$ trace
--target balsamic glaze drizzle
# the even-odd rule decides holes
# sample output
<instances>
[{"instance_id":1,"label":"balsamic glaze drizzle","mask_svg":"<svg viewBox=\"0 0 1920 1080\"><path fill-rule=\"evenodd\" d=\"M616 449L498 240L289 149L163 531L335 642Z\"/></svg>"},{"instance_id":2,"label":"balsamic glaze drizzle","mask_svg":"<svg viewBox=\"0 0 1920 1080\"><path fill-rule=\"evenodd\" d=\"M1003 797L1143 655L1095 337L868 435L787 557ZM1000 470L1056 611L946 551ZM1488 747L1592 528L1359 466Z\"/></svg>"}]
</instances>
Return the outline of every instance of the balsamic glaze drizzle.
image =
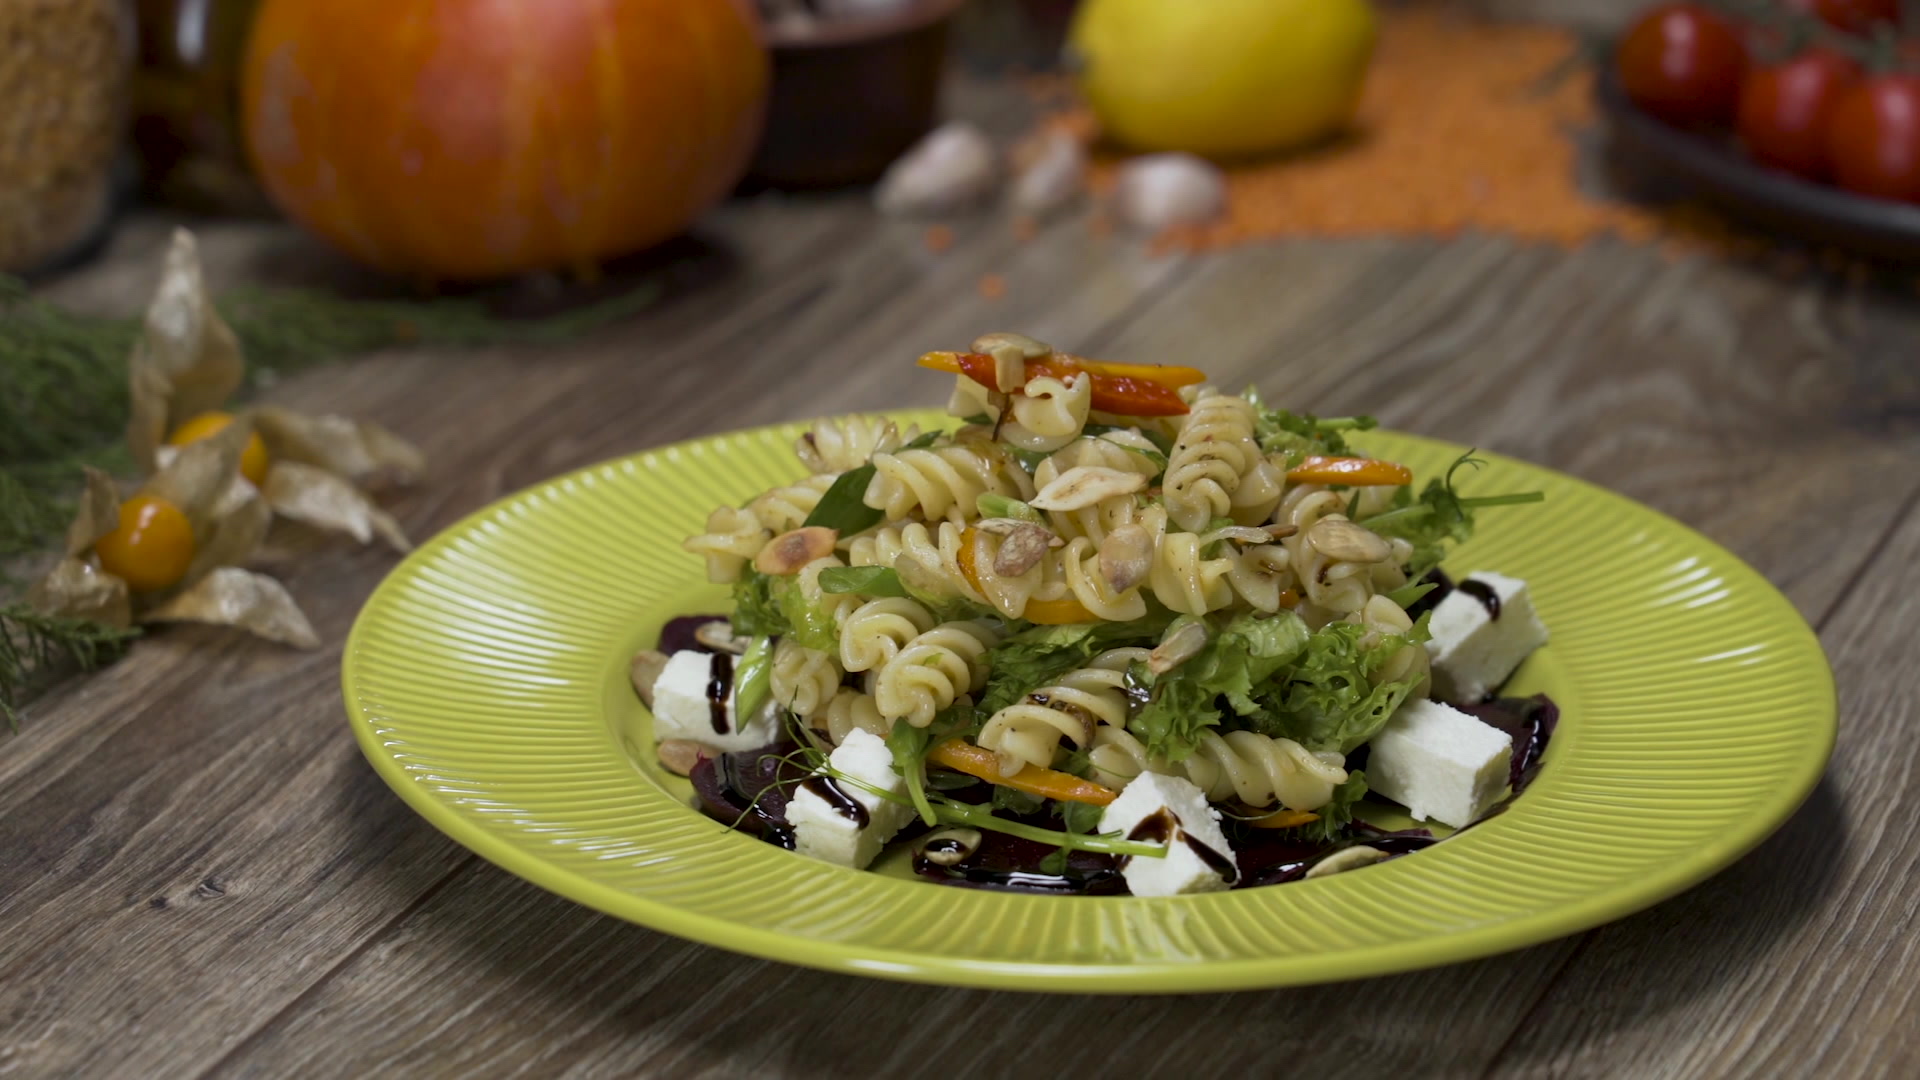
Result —
<instances>
[{"instance_id":1,"label":"balsamic glaze drizzle","mask_svg":"<svg viewBox=\"0 0 1920 1080\"><path fill-rule=\"evenodd\" d=\"M1458 591L1474 598L1487 610L1490 620L1498 620L1501 613L1501 602L1499 596L1492 587L1483 582L1469 578L1460 582L1455 588Z\"/></svg>"},{"instance_id":2,"label":"balsamic glaze drizzle","mask_svg":"<svg viewBox=\"0 0 1920 1080\"><path fill-rule=\"evenodd\" d=\"M732 690L733 668L731 655L721 652L714 652L710 662L710 677L707 687L712 729L718 735L729 735L728 700Z\"/></svg>"},{"instance_id":3,"label":"balsamic glaze drizzle","mask_svg":"<svg viewBox=\"0 0 1920 1080\"><path fill-rule=\"evenodd\" d=\"M803 782L801 788L814 794L824 801L840 815L855 823L857 828L866 828L870 821L869 812L865 806L847 794L830 776L814 776Z\"/></svg>"}]
</instances>

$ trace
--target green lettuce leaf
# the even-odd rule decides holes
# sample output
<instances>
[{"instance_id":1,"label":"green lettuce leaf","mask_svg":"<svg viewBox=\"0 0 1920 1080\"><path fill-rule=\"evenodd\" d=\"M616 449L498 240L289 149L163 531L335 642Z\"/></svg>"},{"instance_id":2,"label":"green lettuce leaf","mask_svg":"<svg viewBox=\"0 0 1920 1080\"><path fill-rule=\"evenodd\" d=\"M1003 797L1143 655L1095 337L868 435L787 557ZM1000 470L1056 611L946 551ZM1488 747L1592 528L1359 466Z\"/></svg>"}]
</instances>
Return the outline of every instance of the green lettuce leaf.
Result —
<instances>
[{"instance_id":1,"label":"green lettuce leaf","mask_svg":"<svg viewBox=\"0 0 1920 1080\"><path fill-rule=\"evenodd\" d=\"M824 569L817 575L822 592L832 594L855 594L873 597L906 597L908 593L896 572L890 567L865 566L861 567L835 567Z\"/></svg>"},{"instance_id":2,"label":"green lettuce leaf","mask_svg":"<svg viewBox=\"0 0 1920 1080\"><path fill-rule=\"evenodd\" d=\"M1424 616L1407 635L1383 635L1371 648L1361 645L1368 629L1353 623L1332 623L1310 636L1300 657L1276 683L1260 695L1255 708L1239 710L1248 727L1263 734L1293 739L1312 751L1333 750L1347 754L1373 737L1414 688L1417 677L1375 685L1371 677L1402 648L1419 648L1428 637Z\"/></svg>"},{"instance_id":3,"label":"green lettuce leaf","mask_svg":"<svg viewBox=\"0 0 1920 1080\"><path fill-rule=\"evenodd\" d=\"M832 614L821 605L809 602L793 576L778 576L770 579L770 594L783 616L787 627L785 636L804 646L823 652L836 652L839 647L839 628Z\"/></svg>"},{"instance_id":4,"label":"green lettuce leaf","mask_svg":"<svg viewBox=\"0 0 1920 1080\"><path fill-rule=\"evenodd\" d=\"M1153 644L1173 618L1172 614L1161 609L1129 623L1095 622L1064 625L1032 626L1009 637L987 654L986 662L991 673L978 707L987 715L1017 701L1028 691L1047 684L1060 675L1081 666L1100 653L1115 647Z\"/></svg>"},{"instance_id":5,"label":"green lettuce leaf","mask_svg":"<svg viewBox=\"0 0 1920 1080\"><path fill-rule=\"evenodd\" d=\"M1256 440L1265 452L1286 454L1289 465L1297 464L1310 455L1351 456L1354 452L1346 441L1345 432L1370 430L1377 427L1377 420L1367 416L1325 418L1265 408L1257 394L1250 391L1247 396L1255 403L1257 411L1255 427Z\"/></svg>"},{"instance_id":6,"label":"green lettuce leaf","mask_svg":"<svg viewBox=\"0 0 1920 1080\"><path fill-rule=\"evenodd\" d=\"M1304 622L1290 611L1269 617L1244 612L1214 630L1205 648L1184 663L1156 678L1140 664L1132 676L1152 690L1149 700L1129 722L1128 729L1145 743L1150 753L1163 754L1171 761L1183 760L1196 746L1201 732L1223 720L1219 702L1223 697L1236 713L1254 713L1262 708L1255 695L1300 656L1311 638Z\"/></svg>"},{"instance_id":7,"label":"green lettuce leaf","mask_svg":"<svg viewBox=\"0 0 1920 1080\"><path fill-rule=\"evenodd\" d=\"M1323 843L1332 841L1345 832L1353 818L1353 807L1369 790L1363 771L1356 770L1349 773L1348 780L1334 789L1332 801L1315 811L1319 816L1318 820L1299 827L1299 834L1305 839Z\"/></svg>"},{"instance_id":8,"label":"green lettuce leaf","mask_svg":"<svg viewBox=\"0 0 1920 1080\"><path fill-rule=\"evenodd\" d=\"M1415 549L1406 568L1411 578L1417 579L1442 561L1449 543L1466 542L1473 534L1475 509L1544 501L1544 493L1538 491L1466 498L1456 493L1455 476L1462 467L1477 468L1485 463L1468 452L1454 461L1443 476L1430 481L1416 499L1408 487L1397 489L1391 508L1360 520L1369 529L1384 537L1406 539Z\"/></svg>"},{"instance_id":9,"label":"green lettuce leaf","mask_svg":"<svg viewBox=\"0 0 1920 1080\"><path fill-rule=\"evenodd\" d=\"M736 634L748 636L783 636L789 631L787 618L772 594L772 578L749 567L733 587L733 613L730 620Z\"/></svg>"}]
</instances>

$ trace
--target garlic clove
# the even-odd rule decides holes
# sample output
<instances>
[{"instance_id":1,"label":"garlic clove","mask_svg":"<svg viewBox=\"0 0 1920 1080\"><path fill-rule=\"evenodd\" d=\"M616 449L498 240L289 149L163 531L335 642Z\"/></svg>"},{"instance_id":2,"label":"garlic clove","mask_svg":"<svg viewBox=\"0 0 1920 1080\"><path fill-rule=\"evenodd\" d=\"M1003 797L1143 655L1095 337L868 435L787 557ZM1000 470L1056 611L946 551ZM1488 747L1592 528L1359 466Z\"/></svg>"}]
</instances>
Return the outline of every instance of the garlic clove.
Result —
<instances>
[{"instance_id":1,"label":"garlic clove","mask_svg":"<svg viewBox=\"0 0 1920 1080\"><path fill-rule=\"evenodd\" d=\"M1084 186L1087 170L1087 155L1079 140L1064 131L1055 131L1044 137L1030 161L1013 180L1010 199L1015 211L1041 218L1065 207L1078 197Z\"/></svg>"},{"instance_id":2,"label":"garlic clove","mask_svg":"<svg viewBox=\"0 0 1920 1080\"><path fill-rule=\"evenodd\" d=\"M1134 158L1121 167L1115 189L1119 216L1128 223L1139 228L1157 229L1178 225L1208 224L1222 214L1226 205L1226 182L1220 169L1191 154L1169 153Z\"/></svg>"},{"instance_id":3,"label":"garlic clove","mask_svg":"<svg viewBox=\"0 0 1920 1080\"><path fill-rule=\"evenodd\" d=\"M889 167L876 188L875 199L880 211L891 216L937 216L969 209L985 201L1001 181L1001 167L998 155L989 138L972 125L957 122L946 124L926 136Z\"/></svg>"}]
</instances>

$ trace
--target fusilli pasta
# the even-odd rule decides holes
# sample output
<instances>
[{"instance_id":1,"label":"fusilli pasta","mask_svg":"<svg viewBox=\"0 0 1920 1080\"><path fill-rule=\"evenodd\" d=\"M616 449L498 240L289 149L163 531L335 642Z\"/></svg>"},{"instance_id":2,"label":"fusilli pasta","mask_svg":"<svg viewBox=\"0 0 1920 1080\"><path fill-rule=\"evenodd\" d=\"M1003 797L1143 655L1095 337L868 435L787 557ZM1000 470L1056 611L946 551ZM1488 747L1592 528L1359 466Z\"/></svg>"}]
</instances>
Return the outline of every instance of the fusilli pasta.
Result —
<instances>
[{"instance_id":1,"label":"fusilli pasta","mask_svg":"<svg viewBox=\"0 0 1920 1080\"><path fill-rule=\"evenodd\" d=\"M1293 740L1268 737L1251 731L1203 732L1194 751L1180 763L1151 759L1141 741L1120 727L1103 725L1096 731L1091 759L1097 781L1120 790L1143 771L1185 776L1217 802L1237 797L1251 807L1267 807L1277 802L1288 810L1313 811L1327 804L1335 788L1349 778L1339 755L1332 752L1312 753Z\"/></svg>"},{"instance_id":2,"label":"fusilli pasta","mask_svg":"<svg viewBox=\"0 0 1920 1080\"><path fill-rule=\"evenodd\" d=\"M906 643L896 656L879 668L873 683L873 696L881 715L889 721L903 720L917 727L927 727L939 711L948 707L962 695L980 690L989 674L984 655L999 640L1000 634L985 622L950 622L937 626Z\"/></svg>"},{"instance_id":3,"label":"fusilli pasta","mask_svg":"<svg viewBox=\"0 0 1920 1080\"><path fill-rule=\"evenodd\" d=\"M1086 667L1067 672L1051 684L1033 689L1018 702L998 710L987 722L976 739L979 746L996 751L1000 773L1010 777L1029 764L1044 768L1052 765L1062 738L1076 749L1092 743L1097 725L1125 726L1128 705L1123 690L1128 664L1146 659L1149 651L1141 647L1110 650L1092 659Z\"/></svg>"}]
</instances>

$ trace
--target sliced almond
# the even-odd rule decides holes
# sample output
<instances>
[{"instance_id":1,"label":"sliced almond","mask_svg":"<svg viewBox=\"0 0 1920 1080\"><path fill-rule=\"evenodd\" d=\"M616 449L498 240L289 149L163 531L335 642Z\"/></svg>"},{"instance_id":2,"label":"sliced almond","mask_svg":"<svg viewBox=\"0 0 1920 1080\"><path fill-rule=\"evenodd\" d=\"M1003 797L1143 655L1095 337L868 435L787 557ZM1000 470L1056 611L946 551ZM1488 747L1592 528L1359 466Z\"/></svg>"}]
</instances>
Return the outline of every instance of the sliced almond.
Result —
<instances>
[{"instance_id":1,"label":"sliced almond","mask_svg":"<svg viewBox=\"0 0 1920 1080\"><path fill-rule=\"evenodd\" d=\"M1009 536L1022 529L1038 528L1049 538L1049 546L1056 548L1064 546L1065 541L1050 531L1032 522L1017 518L985 518L975 522L975 527L981 532L1004 537Z\"/></svg>"},{"instance_id":2,"label":"sliced almond","mask_svg":"<svg viewBox=\"0 0 1920 1080\"><path fill-rule=\"evenodd\" d=\"M1313 547L1333 560L1360 563L1379 563L1391 558L1392 549L1385 539L1343 517L1333 516L1318 521L1307 531L1306 538Z\"/></svg>"},{"instance_id":3,"label":"sliced almond","mask_svg":"<svg viewBox=\"0 0 1920 1080\"><path fill-rule=\"evenodd\" d=\"M1021 391L1026 382L1026 357L1023 349L1017 346L1000 344L987 351L995 363L995 387L1000 393L1009 394Z\"/></svg>"},{"instance_id":4,"label":"sliced almond","mask_svg":"<svg viewBox=\"0 0 1920 1080\"><path fill-rule=\"evenodd\" d=\"M1072 511L1086 508L1114 496L1134 493L1146 489L1148 478L1136 472L1125 472L1100 466L1076 466L1065 471L1045 487L1028 503L1036 509L1055 511Z\"/></svg>"},{"instance_id":5,"label":"sliced almond","mask_svg":"<svg viewBox=\"0 0 1920 1080\"><path fill-rule=\"evenodd\" d=\"M1049 345L1022 334L1007 332L992 332L974 339L971 345L971 350L979 353L991 353L998 347L1012 347L1019 350L1024 359L1038 359L1052 354L1055 350Z\"/></svg>"},{"instance_id":6,"label":"sliced almond","mask_svg":"<svg viewBox=\"0 0 1920 1080\"><path fill-rule=\"evenodd\" d=\"M1366 845L1358 845L1340 850L1322 859L1306 872L1305 878L1321 877L1373 864L1388 858L1388 853Z\"/></svg>"},{"instance_id":7,"label":"sliced almond","mask_svg":"<svg viewBox=\"0 0 1920 1080\"><path fill-rule=\"evenodd\" d=\"M1158 644L1149 654L1148 669L1156 675L1164 674L1190 659L1205 648L1209 639L1209 633L1205 623L1194 621L1185 624Z\"/></svg>"},{"instance_id":8,"label":"sliced almond","mask_svg":"<svg viewBox=\"0 0 1920 1080\"><path fill-rule=\"evenodd\" d=\"M651 711L654 704L654 687L669 661L669 656L657 650L643 650L635 654L630 663L630 678L633 686L642 703Z\"/></svg>"},{"instance_id":9,"label":"sliced almond","mask_svg":"<svg viewBox=\"0 0 1920 1080\"><path fill-rule=\"evenodd\" d=\"M799 528L775 537L755 556L753 564L756 570L769 575L780 576L795 574L808 563L832 554L838 539L837 530L825 527L813 526Z\"/></svg>"},{"instance_id":10,"label":"sliced almond","mask_svg":"<svg viewBox=\"0 0 1920 1080\"><path fill-rule=\"evenodd\" d=\"M751 639L735 635L728 620L717 619L702 624L695 629L694 638L707 648L736 655L744 654L751 643Z\"/></svg>"},{"instance_id":11,"label":"sliced almond","mask_svg":"<svg viewBox=\"0 0 1920 1080\"><path fill-rule=\"evenodd\" d=\"M704 745L691 740L681 739L666 739L657 746L658 761L670 772L681 777L688 776L703 757L712 756Z\"/></svg>"},{"instance_id":12,"label":"sliced almond","mask_svg":"<svg viewBox=\"0 0 1920 1080\"><path fill-rule=\"evenodd\" d=\"M995 555L992 566L995 573L1002 576L1011 577L1023 574L1037 566L1048 550L1059 539L1043 528L1029 523L1024 523L1004 537Z\"/></svg>"},{"instance_id":13,"label":"sliced almond","mask_svg":"<svg viewBox=\"0 0 1920 1080\"><path fill-rule=\"evenodd\" d=\"M1151 569L1153 550L1153 537L1143 526L1129 524L1116 527L1102 541L1099 547L1099 568L1101 575L1116 593L1125 593L1146 579Z\"/></svg>"}]
</instances>

